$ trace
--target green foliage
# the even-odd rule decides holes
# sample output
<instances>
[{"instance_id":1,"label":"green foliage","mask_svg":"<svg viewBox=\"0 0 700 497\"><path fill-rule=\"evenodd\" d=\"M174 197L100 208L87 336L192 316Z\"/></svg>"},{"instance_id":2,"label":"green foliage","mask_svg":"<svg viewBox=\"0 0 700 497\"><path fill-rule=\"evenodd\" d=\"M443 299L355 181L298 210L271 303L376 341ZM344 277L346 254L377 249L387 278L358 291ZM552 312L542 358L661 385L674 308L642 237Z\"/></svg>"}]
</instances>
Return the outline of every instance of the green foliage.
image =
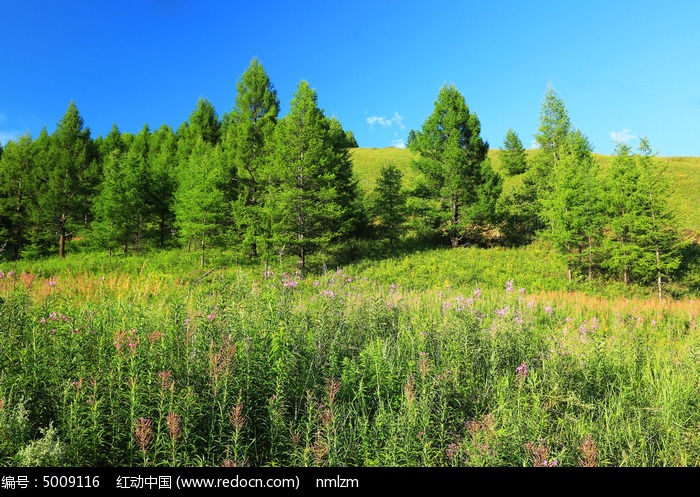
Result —
<instances>
[{"instance_id":1,"label":"green foliage","mask_svg":"<svg viewBox=\"0 0 700 497\"><path fill-rule=\"evenodd\" d=\"M238 82L235 107L229 117L224 142L224 151L230 159L228 178L227 199L232 202L232 215L235 226L236 243L247 248L251 257L258 256L258 247L263 245L270 237L270 233L265 231L265 192L270 180L269 164L272 156L272 139L279 112L279 100L275 89L259 61L254 58Z\"/></svg>"},{"instance_id":2,"label":"green foliage","mask_svg":"<svg viewBox=\"0 0 700 497\"><path fill-rule=\"evenodd\" d=\"M36 216L36 209L34 193L36 188L36 180L34 176L36 174L32 140L28 134L19 138L17 142L9 141L0 159L0 245L2 249L0 257L15 260L19 258L27 243L30 233L32 216Z\"/></svg>"},{"instance_id":3,"label":"green foliage","mask_svg":"<svg viewBox=\"0 0 700 497\"><path fill-rule=\"evenodd\" d=\"M303 80L299 85L290 105L290 112L275 127L275 168L272 174L272 186L268 191L267 205L270 218L274 220L273 231L278 247L292 249L298 256L300 270L305 266L307 254L315 250L328 248L331 242L341 239L352 230L357 221L356 182L352 173L352 165L344 132L341 127L326 117L318 106L316 92Z\"/></svg>"},{"instance_id":4,"label":"green foliage","mask_svg":"<svg viewBox=\"0 0 700 497\"><path fill-rule=\"evenodd\" d=\"M214 147L207 142L200 138L195 144L190 157L186 164L179 170L178 187L175 193L175 204L174 209L176 214L178 234L183 242L188 245L195 243L201 248L201 267L205 266L204 250L209 243L216 244L221 232L222 221L226 207L224 194L222 188L225 176L222 161L222 153L218 146Z\"/></svg>"},{"instance_id":5,"label":"green foliage","mask_svg":"<svg viewBox=\"0 0 700 497\"><path fill-rule=\"evenodd\" d=\"M567 258L568 278L572 279L574 271L580 271L586 266L588 278L592 277L593 270L597 263L600 239L602 238L602 226L604 222L602 214L601 194L598 186L598 167L592 155L589 142L578 130L567 136L567 142L555 150L559 160L553 163L549 181L551 188L543 193L540 200L543 207L543 215L547 222L547 227L543 233Z\"/></svg>"},{"instance_id":6,"label":"green foliage","mask_svg":"<svg viewBox=\"0 0 700 497\"><path fill-rule=\"evenodd\" d=\"M403 189L402 180L403 176L400 170L394 165L389 165L381 168L374 192L372 211L373 215L379 224L379 229L383 237L388 238L391 246L394 246L397 240L402 234L407 215L406 202L406 193Z\"/></svg>"},{"instance_id":7,"label":"green foliage","mask_svg":"<svg viewBox=\"0 0 700 497\"><path fill-rule=\"evenodd\" d=\"M39 178L43 185L43 192L38 198L41 230L57 235L58 253L63 258L66 252L66 241L76 234L81 228L85 228L84 220L90 217L91 198L98 181L97 165L89 128L86 128L74 101L71 101L68 108L51 137L48 149L40 164Z\"/></svg>"},{"instance_id":8,"label":"green foliage","mask_svg":"<svg viewBox=\"0 0 700 497\"><path fill-rule=\"evenodd\" d=\"M462 94L454 87L445 85L440 90L433 112L425 121L421 130L411 141L411 150L419 153L421 158L414 163L424 176L426 184L424 190L427 195L423 204L423 211L430 214L441 233L449 237L452 247L456 247L464 240L474 239L481 228L493 221L495 211L491 209L501 192L501 182L486 161L489 145L480 136L480 123L476 114L470 112Z\"/></svg>"},{"instance_id":9,"label":"green foliage","mask_svg":"<svg viewBox=\"0 0 700 497\"><path fill-rule=\"evenodd\" d=\"M527 169L527 161L525 151L522 142L514 130L509 129L505 137L501 157L502 166L509 175L516 175L524 173Z\"/></svg>"}]
</instances>

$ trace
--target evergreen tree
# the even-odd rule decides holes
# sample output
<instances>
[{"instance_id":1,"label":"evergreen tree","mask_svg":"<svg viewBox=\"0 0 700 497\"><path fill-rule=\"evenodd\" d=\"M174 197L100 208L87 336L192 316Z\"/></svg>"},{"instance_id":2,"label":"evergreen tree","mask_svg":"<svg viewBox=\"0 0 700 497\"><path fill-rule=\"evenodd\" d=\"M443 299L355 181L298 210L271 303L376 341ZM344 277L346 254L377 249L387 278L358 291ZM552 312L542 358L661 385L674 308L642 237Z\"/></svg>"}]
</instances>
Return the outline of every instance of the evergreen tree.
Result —
<instances>
[{"instance_id":1,"label":"evergreen tree","mask_svg":"<svg viewBox=\"0 0 700 497\"><path fill-rule=\"evenodd\" d=\"M527 168L527 163L525 150L521 141L517 134L511 129L509 129L506 134L503 147L501 154L501 159L504 170L510 175L515 175L524 173Z\"/></svg>"},{"instance_id":2,"label":"evergreen tree","mask_svg":"<svg viewBox=\"0 0 700 497\"><path fill-rule=\"evenodd\" d=\"M37 194L32 176L35 168L31 137L27 134L14 141L8 142L0 159L0 260L4 251L9 259L18 260L25 247L30 227L30 217L32 206L32 197Z\"/></svg>"},{"instance_id":3,"label":"evergreen tree","mask_svg":"<svg viewBox=\"0 0 700 497\"><path fill-rule=\"evenodd\" d=\"M566 258L568 279L572 281L574 271L581 271L585 266L590 279L597 262L597 256L603 223L601 202L598 187L598 167L593 157L589 141L578 130L568 135L566 144L557 148L556 152L558 157L550 174L550 188L542 197L543 215L547 222L547 228L543 233Z\"/></svg>"},{"instance_id":4,"label":"evergreen tree","mask_svg":"<svg viewBox=\"0 0 700 497\"><path fill-rule=\"evenodd\" d=\"M221 125L213 104L207 99L203 98L199 98L196 107L190 115L188 131L193 144L200 138L205 142L213 146L219 144L221 137Z\"/></svg>"},{"instance_id":5,"label":"evergreen tree","mask_svg":"<svg viewBox=\"0 0 700 497\"><path fill-rule=\"evenodd\" d=\"M637 157L639 204L639 215L635 222L636 242L642 251L634 269L637 277L643 281L655 281L659 299L663 298L663 285L680 265L681 259L680 250L681 238L676 228L675 216L669 205L670 186L665 165L655 158L647 138L641 138Z\"/></svg>"},{"instance_id":6,"label":"evergreen tree","mask_svg":"<svg viewBox=\"0 0 700 497\"><path fill-rule=\"evenodd\" d=\"M508 197L503 199L500 209L504 216L504 227L509 238L517 242L530 240L547 227L547 223L551 220L545 211L544 200L552 197L553 172L562 156L566 152L572 131L572 125L564 102L550 85L546 91L540 108L539 127L535 136L538 147L537 151L528 161L522 184L509 193Z\"/></svg>"},{"instance_id":7,"label":"evergreen tree","mask_svg":"<svg viewBox=\"0 0 700 497\"><path fill-rule=\"evenodd\" d=\"M44 190L39 198L42 221L45 230L51 230L58 238L58 252L60 257L66 257L66 242L80 229L86 226L89 219L91 199L97 184L96 163L89 128L86 128L74 101L71 101L68 108L51 137L47 163L41 178L44 184Z\"/></svg>"},{"instance_id":8,"label":"evergreen tree","mask_svg":"<svg viewBox=\"0 0 700 497\"><path fill-rule=\"evenodd\" d=\"M213 146L200 137L196 143L186 164L179 172L178 185L175 195L175 204L176 224L180 238L190 247L192 243L197 243L201 250L201 267L205 266L205 247L214 244L220 236L225 210L225 199L222 187L224 182L224 172L221 154L219 146Z\"/></svg>"},{"instance_id":9,"label":"evergreen tree","mask_svg":"<svg viewBox=\"0 0 700 497\"><path fill-rule=\"evenodd\" d=\"M224 151L230 159L227 175L227 200L232 203L232 212L238 235L243 245L247 247L251 257L257 257L259 245L270 235L264 233L264 197L272 152L272 138L279 112L279 102L276 91L260 62L254 58L237 83L237 93L235 107L227 119L226 134L224 138Z\"/></svg>"},{"instance_id":10,"label":"evergreen tree","mask_svg":"<svg viewBox=\"0 0 700 497\"><path fill-rule=\"evenodd\" d=\"M379 229L383 237L388 239L392 248L403 232L407 214L406 205L406 194L402 188L403 173L394 165L388 165L381 168L379 177L377 178L372 205L373 214L379 224Z\"/></svg>"},{"instance_id":11,"label":"evergreen tree","mask_svg":"<svg viewBox=\"0 0 700 497\"><path fill-rule=\"evenodd\" d=\"M160 129L152 133L149 148L149 159L151 179L148 200L151 214L156 226L157 246L162 249L170 237L174 227L175 215L173 211L174 196L177 185L177 137L170 126L162 125Z\"/></svg>"},{"instance_id":12,"label":"evergreen tree","mask_svg":"<svg viewBox=\"0 0 700 497\"><path fill-rule=\"evenodd\" d=\"M133 231L134 217L132 207L135 200L135 184L130 179L125 167L125 153L114 148L103 160L103 178L93 206L95 217L92 224L94 241L98 246L108 249L110 254L117 248L121 247L123 254L127 254L130 237Z\"/></svg>"},{"instance_id":13,"label":"evergreen tree","mask_svg":"<svg viewBox=\"0 0 700 497\"><path fill-rule=\"evenodd\" d=\"M267 209L274 218L274 234L279 245L283 248L290 247L299 255L298 264L300 271L305 267L307 255L314 250L329 248L331 243L345 236L350 225L348 211L354 187L352 183L352 163L347 152L347 139L339 140L337 129L318 106L316 92L303 80L295 92L288 114L280 120L275 129L275 166Z\"/></svg>"},{"instance_id":14,"label":"evergreen tree","mask_svg":"<svg viewBox=\"0 0 700 497\"><path fill-rule=\"evenodd\" d=\"M476 114L470 112L463 96L455 87L445 85L440 90L433 112L425 121L421 130L411 141L411 149L419 153L421 158L413 163L423 174L427 182L425 191L429 193L428 204L433 206L433 217L440 232L448 236L452 247L456 247L466 238L473 238L483 223L492 221L495 212L485 212L484 206L497 199L501 192L501 184L487 160L488 144L480 136L480 123Z\"/></svg>"},{"instance_id":15,"label":"evergreen tree","mask_svg":"<svg viewBox=\"0 0 700 497\"><path fill-rule=\"evenodd\" d=\"M610 167L605 197L606 213L609 219L607 229L608 233L607 240L605 267L615 275L620 277L624 283L632 283L632 271L636 261L641 255L641 249L635 242L635 220L640 213L640 201L638 189L639 172L636 166L636 160L630 147L621 142L616 148L615 155Z\"/></svg>"},{"instance_id":16,"label":"evergreen tree","mask_svg":"<svg viewBox=\"0 0 700 497\"><path fill-rule=\"evenodd\" d=\"M116 150L120 152L125 152L129 146L123 142L122 135L116 123L114 123L108 134L104 138L99 141L95 140L99 156L103 160L110 155L112 151Z\"/></svg>"}]
</instances>

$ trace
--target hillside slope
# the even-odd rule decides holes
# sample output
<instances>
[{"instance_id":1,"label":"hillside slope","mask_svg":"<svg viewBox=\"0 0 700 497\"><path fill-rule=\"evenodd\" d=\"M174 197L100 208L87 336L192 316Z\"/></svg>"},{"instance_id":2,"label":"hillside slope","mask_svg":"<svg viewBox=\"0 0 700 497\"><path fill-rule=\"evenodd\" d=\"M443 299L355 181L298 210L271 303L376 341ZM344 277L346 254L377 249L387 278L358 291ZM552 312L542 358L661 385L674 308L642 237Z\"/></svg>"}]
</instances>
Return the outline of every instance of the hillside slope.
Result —
<instances>
[{"instance_id":1,"label":"hillside slope","mask_svg":"<svg viewBox=\"0 0 700 497\"><path fill-rule=\"evenodd\" d=\"M658 159L666 163L669 171L672 189L671 203L677 214L680 228L689 235L694 236L700 243L700 157L659 157ZM381 167L392 164L398 167L404 174L404 185L410 185L417 177L417 173L411 166L411 162L418 156L409 150L396 148L356 148L351 150L355 172L362 190L366 193L373 189ZM489 156L496 171L502 172L501 163L499 158L500 150L489 150ZM521 180L520 176L511 177L504 175L504 188L509 189L518 184ZM595 156L604 171L614 157L597 154Z\"/></svg>"}]
</instances>

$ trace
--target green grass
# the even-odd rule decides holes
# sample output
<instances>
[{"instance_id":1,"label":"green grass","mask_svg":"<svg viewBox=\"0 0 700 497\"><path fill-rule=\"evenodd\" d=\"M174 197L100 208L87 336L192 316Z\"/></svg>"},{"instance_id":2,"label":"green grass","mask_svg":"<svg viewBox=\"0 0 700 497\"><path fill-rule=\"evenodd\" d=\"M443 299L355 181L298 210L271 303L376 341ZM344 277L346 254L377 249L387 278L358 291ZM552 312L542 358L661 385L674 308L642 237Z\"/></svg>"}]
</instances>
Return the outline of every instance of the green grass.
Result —
<instances>
[{"instance_id":1,"label":"green grass","mask_svg":"<svg viewBox=\"0 0 700 497\"><path fill-rule=\"evenodd\" d=\"M634 298L622 289L562 285L562 266L542 244L515 250L438 250L353 265L297 277L289 271L294 262L284 260L266 278L261 267L228 265L206 273L179 251L127 258L87 257L81 270L75 261L39 260L18 265L0 281L0 463L4 466L517 466L555 465L642 466L697 466L700 462L700 416L696 379L700 371L699 309L695 299L658 301L639 292Z\"/></svg>"}]
</instances>

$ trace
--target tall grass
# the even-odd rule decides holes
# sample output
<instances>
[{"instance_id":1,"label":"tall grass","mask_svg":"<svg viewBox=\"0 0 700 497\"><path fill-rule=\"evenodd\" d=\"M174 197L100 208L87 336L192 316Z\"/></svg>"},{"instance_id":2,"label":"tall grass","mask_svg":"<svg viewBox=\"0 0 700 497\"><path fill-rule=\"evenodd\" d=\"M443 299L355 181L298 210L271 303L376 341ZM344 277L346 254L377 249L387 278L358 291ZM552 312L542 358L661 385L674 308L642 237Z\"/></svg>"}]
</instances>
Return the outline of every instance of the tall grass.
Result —
<instances>
[{"instance_id":1,"label":"tall grass","mask_svg":"<svg viewBox=\"0 0 700 497\"><path fill-rule=\"evenodd\" d=\"M266 274L259 267L222 269L206 274L185 271L165 260L125 259L115 268L79 272L51 262L46 268L25 266L0 281L0 461L1 465L202 466L693 466L700 464L700 423L698 385L700 365L697 300L661 301L640 295L599 295L592 288L574 291L548 282L547 271L558 272L556 260L535 274L536 249L503 253L471 251L435 252L414 258L359 265L301 277L281 266Z\"/></svg>"}]
</instances>

